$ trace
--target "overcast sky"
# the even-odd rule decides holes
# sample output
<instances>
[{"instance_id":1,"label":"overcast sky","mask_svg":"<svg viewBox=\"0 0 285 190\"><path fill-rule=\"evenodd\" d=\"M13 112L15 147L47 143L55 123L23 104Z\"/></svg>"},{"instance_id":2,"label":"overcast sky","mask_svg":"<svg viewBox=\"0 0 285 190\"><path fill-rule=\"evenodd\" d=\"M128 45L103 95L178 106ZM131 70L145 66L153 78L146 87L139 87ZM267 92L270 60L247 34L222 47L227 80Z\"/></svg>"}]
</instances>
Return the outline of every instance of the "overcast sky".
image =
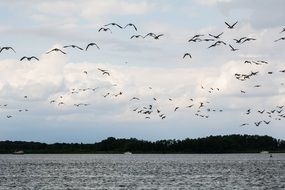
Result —
<instances>
[{"instance_id":1,"label":"overcast sky","mask_svg":"<svg viewBox=\"0 0 285 190\"><path fill-rule=\"evenodd\" d=\"M179 1L163 0L67 0L40 1L34 0L19 1L13 0L2 0L0 6L0 30L1 40L0 47L12 46L16 52L3 50L0 55L0 140L22 140L48 142L95 142L110 136L125 138L133 137L146 140L195 138L213 135L238 134L249 134L268 135L285 140L285 129L282 108L276 107L285 105L285 73L279 72L285 69L285 41L273 41L285 36L285 32L280 33L285 26L284 1L280 0L183 0ZM210 38L209 33L216 35L223 32L220 38L228 44L211 48L207 48L214 42L188 42L195 34L204 34L203 38ZM139 31L132 28L120 29L114 26L109 26L112 32L98 32L99 28L112 21L124 26L129 23L134 23ZM100 51L94 46L85 51L69 48L61 48L65 45L75 44L83 48L90 42L98 43ZM133 35L150 33L165 34L157 40L150 37L143 39L129 39ZM235 79L235 73L248 74L252 72L260 72L244 82ZM235 43L233 38L250 37L256 40L240 44ZM136 113L150 105L154 106L150 115ZM244 64L245 60L255 61L262 60L269 62L261 65ZM40 61L19 61L24 56L37 56ZM60 48L65 51L66 55L59 52L45 53L53 48ZM225 21L232 24L238 21L233 30L227 28ZM107 69L111 76L102 74L97 68ZM228 43L239 50L232 52ZM81 103L89 104L86 106L73 106ZM193 57L182 57L187 52ZM167 118L161 119L160 114L164 114ZM141 100L130 100L136 96ZM205 105L199 109L201 101ZM254 124L262 120L258 127ZM249 108L251 114L246 114ZM262 114L257 111L266 111ZM241 127L243 123L249 124ZM253 87L260 84L259 88Z\"/></svg>"}]
</instances>

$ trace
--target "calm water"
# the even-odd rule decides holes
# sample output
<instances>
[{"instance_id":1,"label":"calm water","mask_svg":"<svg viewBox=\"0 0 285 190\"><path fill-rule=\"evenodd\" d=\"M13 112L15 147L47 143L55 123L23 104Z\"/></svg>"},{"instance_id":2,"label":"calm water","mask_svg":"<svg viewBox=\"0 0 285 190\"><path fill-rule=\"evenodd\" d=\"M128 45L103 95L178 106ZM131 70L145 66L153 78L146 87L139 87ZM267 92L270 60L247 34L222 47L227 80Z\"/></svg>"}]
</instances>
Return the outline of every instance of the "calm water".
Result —
<instances>
[{"instance_id":1,"label":"calm water","mask_svg":"<svg viewBox=\"0 0 285 190\"><path fill-rule=\"evenodd\" d=\"M61 189L230 189L285 189L285 154L273 154L273 158L270 158L268 154L238 154L208 155L203 155L0 155L0 189L54 189L52 190Z\"/></svg>"}]
</instances>

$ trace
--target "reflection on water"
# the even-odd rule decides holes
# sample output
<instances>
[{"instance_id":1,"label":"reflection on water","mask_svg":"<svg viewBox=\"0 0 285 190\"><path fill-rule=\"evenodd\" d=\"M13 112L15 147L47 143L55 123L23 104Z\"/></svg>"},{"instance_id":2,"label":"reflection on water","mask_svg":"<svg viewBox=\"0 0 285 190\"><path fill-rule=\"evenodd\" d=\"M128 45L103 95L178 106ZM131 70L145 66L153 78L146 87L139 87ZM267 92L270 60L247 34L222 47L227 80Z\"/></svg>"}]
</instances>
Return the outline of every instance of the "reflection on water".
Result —
<instances>
[{"instance_id":1,"label":"reflection on water","mask_svg":"<svg viewBox=\"0 0 285 190\"><path fill-rule=\"evenodd\" d=\"M259 189L285 189L285 154L274 154L271 159L268 154L251 154L189 155L136 155L131 155L0 155L0 189L82 189Z\"/></svg>"}]
</instances>

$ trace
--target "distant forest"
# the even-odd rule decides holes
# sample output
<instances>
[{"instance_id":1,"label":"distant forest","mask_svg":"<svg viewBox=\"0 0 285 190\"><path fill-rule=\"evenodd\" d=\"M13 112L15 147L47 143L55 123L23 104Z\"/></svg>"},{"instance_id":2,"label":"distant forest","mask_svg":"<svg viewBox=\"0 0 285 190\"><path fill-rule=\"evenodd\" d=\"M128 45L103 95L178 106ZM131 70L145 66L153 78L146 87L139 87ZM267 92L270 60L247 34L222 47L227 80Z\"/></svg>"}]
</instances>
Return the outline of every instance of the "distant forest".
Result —
<instances>
[{"instance_id":1,"label":"distant forest","mask_svg":"<svg viewBox=\"0 0 285 190\"><path fill-rule=\"evenodd\" d=\"M23 150L26 153L80 153L122 153L126 152L139 153L255 153L263 151L278 152L285 152L285 141L276 139L269 136L245 135L227 135L225 136L211 136L203 138L191 139L187 138L183 140L161 140L153 142L143 140L139 140L134 138L126 139L122 138L118 139L111 137L93 144L71 143L58 143L50 144L35 142L11 141L0 141L0 154L9 154L15 151Z\"/></svg>"}]
</instances>

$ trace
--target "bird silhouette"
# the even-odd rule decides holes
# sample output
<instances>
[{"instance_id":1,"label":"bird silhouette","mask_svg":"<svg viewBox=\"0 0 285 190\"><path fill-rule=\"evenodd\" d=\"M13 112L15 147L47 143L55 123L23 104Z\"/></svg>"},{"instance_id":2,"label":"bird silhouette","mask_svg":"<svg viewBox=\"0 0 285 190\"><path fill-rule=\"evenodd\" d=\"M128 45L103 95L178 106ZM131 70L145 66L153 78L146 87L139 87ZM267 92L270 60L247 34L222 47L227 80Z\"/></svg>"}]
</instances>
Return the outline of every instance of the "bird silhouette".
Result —
<instances>
[{"instance_id":1,"label":"bird silhouette","mask_svg":"<svg viewBox=\"0 0 285 190\"><path fill-rule=\"evenodd\" d=\"M58 48L55 48L51 50L45 53L48 54L52 52L60 52L64 54L67 54L65 52Z\"/></svg>"},{"instance_id":2,"label":"bird silhouette","mask_svg":"<svg viewBox=\"0 0 285 190\"><path fill-rule=\"evenodd\" d=\"M231 51L237 51L239 49L234 48L230 43L229 46L231 49Z\"/></svg>"},{"instance_id":3,"label":"bird silhouette","mask_svg":"<svg viewBox=\"0 0 285 190\"><path fill-rule=\"evenodd\" d=\"M237 20L235 23L231 25L226 22L225 23L228 27L228 29L234 29L234 27L238 22Z\"/></svg>"},{"instance_id":4,"label":"bird silhouette","mask_svg":"<svg viewBox=\"0 0 285 190\"><path fill-rule=\"evenodd\" d=\"M17 52L11 47L3 47L0 49L0 53L4 50L10 50L14 51L15 54Z\"/></svg>"},{"instance_id":5,"label":"bird silhouette","mask_svg":"<svg viewBox=\"0 0 285 190\"><path fill-rule=\"evenodd\" d=\"M232 39L236 41L236 43L242 43L242 40L246 39L246 37L243 37L239 39Z\"/></svg>"},{"instance_id":6,"label":"bird silhouette","mask_svg":"<svg viewBox=\"0 0 285 190\"><path fill-rule=\"evenodd\" d=\"M131 39L136 38L141 38L139 37L143 38L145 38L141 35L133 35L129 38Z\"/></svg>"},{"instance_id":7,"label":"bird silhouette","mask_svg":"<svg viewBox=\"0 0 285 190\"><path fill-rule=\"evenodd\" d=\"M90 43L87 45L85 50L87 51L90 46L96 46L98 50L99 49L100 49L98 45L96 43L92 42L93 43Z\"/></svg>"},{"instance_id":8,"label":"bird silhouette","mask_svg":"<svg viewBox=\"0 0 285 190\"><path fill-rule=\"evenodd\" d=\"M277 42L281 40L285 40L285 37L282 37L278 39L273 42ZM1 51L0 50L0 52L1 52Z\"/></svg>"},{"instance_id":9,"label":"bird silhouette","mask_svg":"<svg viewBox=\"0 0 285 190\"><path fill-rule=\"evenodd\" d=\"M107 27L105 26L111 26L109 25L113 26L116 26L122 29L122 26L121 26L116 23L110 23L103 26Z\"/></svg>"},{"instance_id":10,"label":"bird silhouette","mask_svg":"<svg viewBox=\"0 0 285 190\"><path fill-rule=\"evenodd\" d=\"M110 28L106 28L102 27L97 31L100 32L103 30L105 32L110 31L111 34L112 32Z\"/></svg>"},{"instance_id":11,"label":"bird silhouette","mask_svg":"<svg viewBox=\"0 0 285 190\"><path fill-rule=\"evenodd\" d=\"M128 24L124 27L124 29L129 26L133 27L137 32L137 28L134 24L130 23Z\"/></svg>"},{"instance_id":12,"label":"bird silhouette","mask_svg":"<svg viewBox=\"0 0 285 190\"><path fill-rule=\"evenodd\" d=\"M183 59L187 56L189 56L191 59L192 57L190 53L185 53L183 57Z\"/></svg>"},{"instance_id":13,"label":"bird silhouette","mask_svg":"<svg viewBox=\"0 0 285 190\"><path fill-rule=\"evenodd\" d=\"M223 33L223 32L217 35L214 35L209 33L208 35L214 38L219 39L220 37Z\"/></svg>"},{"instance_id":14,"label":"bird silhouette","mask_svg":"<svg viewBox=\"0 0 285 190\"><path fill-rule=\"evenodd\" d=\"M67 46L63 46L63 48L67 48L71 47L72 48L76 48L80 50L84 50L82 48L76 45L65 45Z\"/></svg>"},{"instance_id":15,"label":"bird silhouette","mask_svg":"<svg viewBox=\"0 0 285 190\"><path fill-rule=\"evenodd\" d=\"M27 59L28 61L32 61L30 60L34 59L38 61L40 60L36 57L34 56L29 57L25 56L21 58L20 61L24 61L22 60Z\"/></svg>"}]
</instances>

